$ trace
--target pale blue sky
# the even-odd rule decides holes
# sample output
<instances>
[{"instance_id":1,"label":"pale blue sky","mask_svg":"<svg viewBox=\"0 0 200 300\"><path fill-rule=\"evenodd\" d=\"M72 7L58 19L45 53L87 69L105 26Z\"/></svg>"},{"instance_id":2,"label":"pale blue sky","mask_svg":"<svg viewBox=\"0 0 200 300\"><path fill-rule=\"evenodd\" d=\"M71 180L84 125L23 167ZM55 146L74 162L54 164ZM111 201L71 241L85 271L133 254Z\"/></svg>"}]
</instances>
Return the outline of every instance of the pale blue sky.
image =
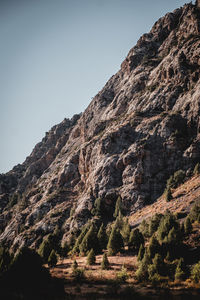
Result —
<instances>
[{"instance_id":1,"label":"pale blue sky","mask_svg":"<svg viewBox=\"0 0 200 300\"><path fill-rule=\"evenodd\" d=\"M74 113L79 113L85 109L95 95L112 75L118 71L121 63L142 34L150 30L155 21L166 13L183 5L185 1L177 0L52 0L0 0L0 81L1 85L0 92L0 138L1 142L0 153L0 173L8 171L15 165L24 161L31 152L36 143L38 143L52 126L60 122L66 117L72 117Z\"/></svg>"}]
</instances>

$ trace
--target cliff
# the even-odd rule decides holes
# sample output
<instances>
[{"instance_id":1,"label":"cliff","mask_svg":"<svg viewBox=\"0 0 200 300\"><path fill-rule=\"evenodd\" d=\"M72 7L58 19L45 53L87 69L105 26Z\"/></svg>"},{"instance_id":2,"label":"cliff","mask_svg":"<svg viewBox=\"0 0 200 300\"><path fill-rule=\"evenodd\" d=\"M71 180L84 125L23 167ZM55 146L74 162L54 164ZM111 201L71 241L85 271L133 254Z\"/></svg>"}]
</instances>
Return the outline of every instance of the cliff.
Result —
<instances>
[{"instance_id":1,"label":"cliff","mask_svg":"<svg viewBox=\"0 0 200 300\"><path fill-rule=\"evenodd\" d=\"M187 4L171 13L167 14L156 22L150 32L142 36L134 47L130 50L119 71L112 77L95 97L83 114L75 116L70 120L66 119L61 123L50 130L22 165L18 165L9 172L0 176L0 206L1 212L0 219L1 233L0 240L12 245L14 249L25 244L37 248L43 237L54 230L57 225L63 233L63 241L74 231L88 221L92 216L91 211L94 206L95 199L101 198L103 203L105 212L104 218L106 222L111 220L117 197L120 196L127 215L132 214L146 205L155 202L160 197L171 174L180 169L184 170L189 178L195 165L200 160L200 26L200 12L198 5Z\"/></svg>"}]
</instances>

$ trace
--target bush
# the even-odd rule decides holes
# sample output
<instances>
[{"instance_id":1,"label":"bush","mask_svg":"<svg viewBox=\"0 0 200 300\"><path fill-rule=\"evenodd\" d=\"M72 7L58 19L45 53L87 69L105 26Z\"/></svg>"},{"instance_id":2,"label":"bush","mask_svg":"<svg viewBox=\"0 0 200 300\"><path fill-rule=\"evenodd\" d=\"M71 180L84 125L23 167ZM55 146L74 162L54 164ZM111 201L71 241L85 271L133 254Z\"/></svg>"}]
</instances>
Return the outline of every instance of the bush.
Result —
<instances>
[{"instance_id":1,"label":"bush","mask_svg":"<svg viewBox=\"0 0 200 300\"><path fill-rule=\"evenodd\" d=\"M122 265L121 271L117 272L116 277L117 275L117 279L121 282L125 282L128 278L129 277L127 273L127 269L123 266Z\"/></svg>"},{"instance_id":2,"label":"bush","mask_svg":"<svg viewBox=\"0 0 200 300\"><path fill-rule=\"evenodd\" d=\"M184 262L183 258L180 258L177 265L175 273L175 280L176 280L180 281L185 279L186 276L185 271Z\"/></svg>"},{"instance_id":3,"label":"bush","mask_svg":"<svg viewBox=\"0 0 200 300\"><path fill-rule=\"evenodd\" d=\"M72 274L74 274L74 273L78 268L78 264L76 260L74 260L72 266Z\"/></svg>"},{"instance_id":4,"label":"bush","mask_svg":"<svg viewBox=\"0 0 200 300\"><path fill-rule=\"evenodd\" d=\"M96 260L95 254L93 249L91 249L87 257L87 264L90 265L94 265Z\"/></svg>"},{"instance_id":5,"label":"bush","mask_svg":"<svg viewBox=\"0 0 200 300\"><path fill-rule=\"evenodd\" d=\"M101 265L101 269L104 270L105 270L109 269L109 265L110 265L108 260L107 255L108 254L104 253Z\"/></svg>"},{"instance_id":6,"label":"bush","mask_svg":"<svg viewBox=\"0 0 200 300\"><path fill-rule=\"evenodd\" d=\"M191 279L196 283L198 283L200 280L200 260L198 263L194 265L191 273Z\"/></svg>"}]
</instances>

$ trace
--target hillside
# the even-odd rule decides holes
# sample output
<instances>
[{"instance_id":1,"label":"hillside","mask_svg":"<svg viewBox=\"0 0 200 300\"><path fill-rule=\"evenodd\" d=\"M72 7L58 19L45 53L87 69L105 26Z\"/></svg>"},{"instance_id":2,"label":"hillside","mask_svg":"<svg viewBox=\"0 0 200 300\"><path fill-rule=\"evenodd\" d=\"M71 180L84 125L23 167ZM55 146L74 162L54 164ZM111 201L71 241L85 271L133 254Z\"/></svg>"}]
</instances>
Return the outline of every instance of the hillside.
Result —
<instances>
[{"instance_id":1,"label":"hillside","mask_svg":"<svg viewBox=\"0 0 200 300\"><path fill-rule=\"evenodd\" d=\"M93 99L89 106L82 114L74 116L71 120L67 119L55 126L48 132L40 143L36 145L33 151L23 164L15 166L10 172L0 175L0 223L1 233L0 240L15 250L24 245L38 248L45 236L54 231L57 226L62 234L61 238L63 243L73 234L75 235L86 222L93 217L92 211L96 199L101 199L104 212L102 218L105 223L113 220L113 215L117 198L121 197L125 215L132 215L136 213L137 218L131 217L133 223L139 222L141 209L145 207L144 213L146 217L162 203L162 198L151 207L146 206L155 202L162 195L169 177L176 171L182 169L185 173L186 179L191 178L194 167L200 160L200 24L200 6L189 3L164 16L156 22L150 32L143 35L134 47L130 50L119 71L113 76L109 80L103 88ZM181 202L185 202L185 196L181 196L176 202L165 203L165 207Z\"/></svg>"}]
</instances>

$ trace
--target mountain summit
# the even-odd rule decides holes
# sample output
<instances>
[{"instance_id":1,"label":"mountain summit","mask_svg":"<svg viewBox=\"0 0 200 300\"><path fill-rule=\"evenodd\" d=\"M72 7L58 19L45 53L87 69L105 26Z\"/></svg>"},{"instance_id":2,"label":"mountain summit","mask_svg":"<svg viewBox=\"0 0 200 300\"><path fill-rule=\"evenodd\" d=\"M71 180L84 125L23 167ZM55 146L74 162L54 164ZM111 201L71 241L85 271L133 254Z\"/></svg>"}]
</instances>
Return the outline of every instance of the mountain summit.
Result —
<instances>
[{"instance_id":1,"label":"mountain summit","mask_svg":"<svg viewBox=\"0 0 200 300\"><path fill-rule=\"evenodd\" d=\"M33 151L23 164L15 166L9 173L0 175L0 223L1 233L0 240L16 249L24 245L38 248L44 236L54 231L57 226L62 232L62 238L63 242L93 216L95 209L103 210L102 217L107 221L112 220L115 206L117 199L121 198L124 214L129 215L146 205L154 202L163 192L168 178L178 170L182 169L189 178L196 163L200 161L200 0L194 5L190 3L165 15L156 22L150 32L142 36L134 47L130 50L119 71L111 77L104 87L94 98L84 113L74 116L71 120L67 119L55 126L48 132L40 143L36 145Z\"/></svg>"}]
</instances>

